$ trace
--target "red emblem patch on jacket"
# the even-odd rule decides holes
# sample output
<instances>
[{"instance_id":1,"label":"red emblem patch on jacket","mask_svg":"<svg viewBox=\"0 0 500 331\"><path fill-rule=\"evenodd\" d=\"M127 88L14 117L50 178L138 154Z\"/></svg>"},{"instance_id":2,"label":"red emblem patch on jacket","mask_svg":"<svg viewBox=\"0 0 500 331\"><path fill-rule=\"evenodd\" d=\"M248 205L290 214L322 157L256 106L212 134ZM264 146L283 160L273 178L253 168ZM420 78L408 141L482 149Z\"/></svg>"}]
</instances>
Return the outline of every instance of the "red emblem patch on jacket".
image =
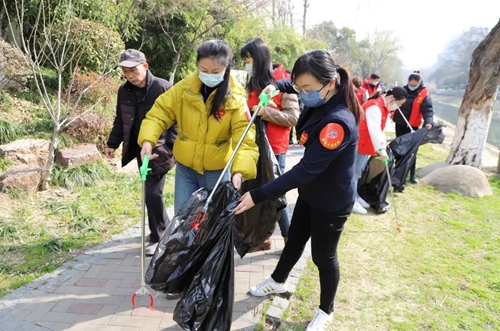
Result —
<instances>
[{"instance_id":1,"label":"red emblem patch on jacket","mask_svg":"<svg viewBox=\"0 0 500 331\"><path fill-rule=\"evenodd\" d=\"M308 138L308 134L304 131L303 131L300 137L299 144L300 145L302 146L303 145L307 142Z\"/></svg>"},{"instance_id":2,"label":"red emblem patch on jacket","mask_svg":"<svg viewBox=\"0 0 500 331\"><path fill-rule=\"evenodd\" d=\"M220 109L218 112L218 118L221 119L222 119L222 118L226 113L225 109Z\"/></svg>"},{"instance_id":3,"label":"red emblem patch on jacket","mask_svg":"<svg viewBox=\"0 0 500 331\"><path fill-rule=\"evenodd\" d=\"M340 124L334 123L330 123L324 127L321 132L319 138L322 145L326 148L332 150L337 148L342 143L344 136L344 130Z\"/></svg>"}]
</instances>

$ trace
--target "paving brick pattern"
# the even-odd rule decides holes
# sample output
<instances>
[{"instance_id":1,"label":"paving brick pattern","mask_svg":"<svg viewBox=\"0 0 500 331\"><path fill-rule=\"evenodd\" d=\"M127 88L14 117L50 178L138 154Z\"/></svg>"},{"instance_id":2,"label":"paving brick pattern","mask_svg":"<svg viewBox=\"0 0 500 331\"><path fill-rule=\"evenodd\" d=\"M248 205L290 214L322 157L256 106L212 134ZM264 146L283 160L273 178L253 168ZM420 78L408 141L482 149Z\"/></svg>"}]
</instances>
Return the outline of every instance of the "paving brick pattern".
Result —
<instances>
[{"instance_id":1,"label":"paving brick pattern","mask_svg":"<svg viewBox=\"0 0 500 331\"><path fill-rule=\"evenodd\" d=\"M131 299L132 295L140 286L140 228L138 224L107 242L99 245L78 256L75 260L67 263L50 274L45 275L0 299L0 331L37 331L60 330L83 331L137 331L182 330L173 320L173 312L177 301L167 301L163 293L152 291L155 298L155 306L153 311L148 308L149 300L146 296L137 296L137 306L132 310ZM284 245L278 226L272 238L272 250L248 254L242 260L235 252L235 299L232 330L252 331L261 317L265 298L255 298L247 294L250 286L259 282L273 271ZM293 147L287 159L288 167L293 166L300 158L302 151L300 147ZM290 212L296 199L296 192L292 191L287 194Z\"/></svg>"}]
</instances>

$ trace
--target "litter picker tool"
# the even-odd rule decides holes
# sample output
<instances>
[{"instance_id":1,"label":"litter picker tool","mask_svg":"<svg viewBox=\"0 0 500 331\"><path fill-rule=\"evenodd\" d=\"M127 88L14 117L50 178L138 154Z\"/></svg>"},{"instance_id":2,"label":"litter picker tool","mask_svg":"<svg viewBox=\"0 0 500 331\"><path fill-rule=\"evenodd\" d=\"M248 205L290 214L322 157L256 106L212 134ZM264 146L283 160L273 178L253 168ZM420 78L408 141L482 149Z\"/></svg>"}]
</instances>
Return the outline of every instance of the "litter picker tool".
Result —
<instances>
[{"instance_id":1,"label":"litter picker tool","mask_svg":"<svg viewBox=\"0 0 500 331\"><path fill-rule=\"evenodd\" d=\"M392 185L391 173L390 172L388 164L389 160L389 159L388 155L382 162L384 162L386 174L388 179L389 189L391 196L394 209L395 213L396 230L400 233L402 232L399 222L397 208L394 195L394 189ZM378 155L380 155L380 152L378 152Z\"/></svg>"},{"instance_id":2,"label":"litter picker tool","mask_svg":"<svg viewBox=\"0 0 500 331\"><path fill-rule=\"evenodd\" d=\"M197 231L205 219L208 208L209 205L217 188L221 182L225 174L232 162L235 156L243 141L251 127L258 113L262 107L270 104L276 106L273 101L269 98L269 94L265 93L261 93L259 96L259 101L257 110L255 111L250 120L238 142L235 147L229 159L221 173L215 185L201 210L196 214L195 219L191 222L190 226ZM275 90L275 91L271 93L271 98L275 96L281 92L279 90Z\"/></svg>"},{"instance_id":3,"label":"litter picker tool","mask_svg":"<svg viewBox=\"0 0 500 331\"><path fill-rule=\"evenodd\" d=\"M151 168L149 168L149 157L145 154L140 169L140 173L142 184L142 211L141 234L141 286L132 296L132 309L134 309L136 305L136 296L148 295L150 299L150 309L153 310L154 308L154 297L150 291L146 288L145 277L145 216L146 182L146 178L149 171L151 171Z\"/></svg>"},{"instance_id":4,"label":"litter picker tool","mask_svg":"<svg viewBox=\"0 0 500 331\"><path fill-rule=\"evenodd\" d=\"M399 112L402 118L403 118L411 132L414 132L414 130L407 119L406 118L402 111L401 110L399 106L398 105L397 109Z\"/></svg>"}]
</instances>

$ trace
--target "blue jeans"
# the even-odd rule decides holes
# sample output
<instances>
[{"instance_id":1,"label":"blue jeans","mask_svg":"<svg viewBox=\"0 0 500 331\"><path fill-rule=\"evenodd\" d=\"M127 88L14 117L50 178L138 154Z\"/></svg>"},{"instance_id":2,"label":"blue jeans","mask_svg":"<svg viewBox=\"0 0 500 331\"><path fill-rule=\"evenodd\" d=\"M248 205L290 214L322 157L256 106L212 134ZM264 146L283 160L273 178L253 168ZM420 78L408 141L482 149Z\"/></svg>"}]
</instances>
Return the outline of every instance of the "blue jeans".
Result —
<instances>
[{"instance_id":1,"label":"blue jeans","mask_svg":"<svg viewBox=\"0 0 500 331\"><path fill-rule=\"evenodd\" d=\"M191 168L185 166L177 162L176 166L174 194L174 212L176 215L183 205L190 197L192 193L201 188L213 189L223 170L211 171L205 171L203 175L200 174ZM229 170L227 171L221 182L222 183L230 180Z\"/></svg>"},{"instance_id":2,"label":"blue jeans","mask_svg":"<svg viewBox=\"0 0 500 331\"><path fill-rule=\"evenodd\" d=\"M283 209L282 215L278 221L278 222L281 232L282 237L287 238L288 238L288 232L290 225L290 221L288 213L288 209L287 207ZM278 162L280 170L282 174L285 172L285 168L286 154L284 153L282 154L275 154L275 156Z\"/></svg>"},{"instance_id":3,"label":"blue jeans","mask_svg":"<svg viewBox=\"0 0 500 331\"><path fill-rule=\"evenodd\" d=\"M359 181L366 166L370 157L370 155L363 154L359 153L357 153L355 163L355 169L357 181ZM358 197L359 196L357 192L357 185L356 187L356 197Z\"/></svg>"}]
</instances>

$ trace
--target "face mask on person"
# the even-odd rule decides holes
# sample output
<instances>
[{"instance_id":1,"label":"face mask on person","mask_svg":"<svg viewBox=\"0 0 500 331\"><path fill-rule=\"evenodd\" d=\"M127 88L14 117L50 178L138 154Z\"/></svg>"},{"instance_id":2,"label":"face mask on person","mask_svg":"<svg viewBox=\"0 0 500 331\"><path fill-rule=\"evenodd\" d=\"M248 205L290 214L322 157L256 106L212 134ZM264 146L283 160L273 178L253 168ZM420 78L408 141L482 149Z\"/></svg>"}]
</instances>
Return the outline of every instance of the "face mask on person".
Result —
<instances>
[{"instance_id":1,"label":"face mask on person","mask_svg":"<svg viewBox=\"0 0 500 331\"><path fill-rule=\"evenodd\" d=\"M377 81L370 83L370 85L375 87L376 86L380 83Z\"/></svg>"},{"instance_id":2,"label":"face mask on person","mask_svg":"<svg viewBox=\"0 0 500 331\"><path fill-rule=\"evenodd\" d=\"M397 109L398 107L397 103L394 101L393 101L389 103L387 109L391 111L393 111Z\"/></svg>"},{"instance_id":3,"label":"face mask on person","mask_svg":"<svg viewBox=\"0 0 500 331\"><path fill-rule=\"evenodd\" d=\"M248 74L248 75L252 75L253 69L253 64L246 63L248 64L245 65L245 69Z\"/></svg>"},{"instance_id":4,"label":"face mask on person","mask_svg":"<svg viewBox=\"0 0 500 331\"><path fill-rule=\"evenodd\" d=\"M202 82L207 86L210 87L214 87L218 85L224 81L224 74L208 74L203 72L199 72L199 77Z\"/></svg>"},{"instance_id":5,"label":"face mask on person","mask_svg":"<svg viewBox=\"0 0 500 331\"><path fill-rule=\"evenodd\" d=\"M418 86L419 85L415 86L408 85L408 89L411 91L415 91L418 87Z\"/></svg>"},{"instance_id":6,"label":"face mask on person","mask_svg":"<svg viewBox=\"0 0 500 331\"><path fill-rule=\"evenodd\" d=\"M300 91L299 93L299 97L302 103L306 106L312 108L320 106L324 103L328 94L328 91L324 98L321 98L319 94L320 92L327 84L326 84L319 90L317 90L309 92Z\"/></svg>"}]
</instances>

